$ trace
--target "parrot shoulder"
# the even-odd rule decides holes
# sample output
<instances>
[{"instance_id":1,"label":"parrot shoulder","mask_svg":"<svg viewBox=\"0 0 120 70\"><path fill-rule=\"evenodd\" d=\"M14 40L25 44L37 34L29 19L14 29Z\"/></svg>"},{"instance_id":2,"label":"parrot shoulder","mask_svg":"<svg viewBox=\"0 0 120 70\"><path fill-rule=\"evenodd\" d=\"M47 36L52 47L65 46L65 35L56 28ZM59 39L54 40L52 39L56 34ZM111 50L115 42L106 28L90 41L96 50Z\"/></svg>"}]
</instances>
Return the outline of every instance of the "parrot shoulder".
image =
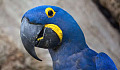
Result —
<instances>
[{"instance_id":1,"label":"parrot shoulder","mask_svg":"<svg viewBox=\"0 0 120 70\"><path fill-rule=\"evenodd\" d=\"M96 67L97 70L117 70L117 69L112 59L106 54L102 52L100 53L95 57Z\"/></svg>"}]
</instances>

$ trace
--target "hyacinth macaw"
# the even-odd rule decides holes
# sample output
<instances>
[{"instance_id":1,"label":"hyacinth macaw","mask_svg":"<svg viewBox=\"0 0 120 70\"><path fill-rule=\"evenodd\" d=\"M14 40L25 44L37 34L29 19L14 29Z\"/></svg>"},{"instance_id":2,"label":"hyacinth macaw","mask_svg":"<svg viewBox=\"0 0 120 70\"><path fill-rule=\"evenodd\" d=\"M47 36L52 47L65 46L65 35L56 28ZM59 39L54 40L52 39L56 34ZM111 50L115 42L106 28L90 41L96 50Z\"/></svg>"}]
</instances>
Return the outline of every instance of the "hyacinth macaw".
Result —
<instances>
[{"instance_id":1,"label":"hyacinth macaw","mask_svg":"<svg viewBox=\"0 0 120 70\"><path fill-rule=\"evenodd\" d=\"M23 15L22 20L20 33L21 35L22 42L25 48L30 55L36 59L40 61L43 61L37 57L34 47L45 48L43 49L48 49L52 59L53 63L53 69L56 70L117 70L117 69L114 63L110 57L106 54L102 52L100 53L98 53L89 48L85 41L85 38L83 33L81 29L77 23L71 15L62 9L58 7L54 6L46 5L42 5L44 6L39 6L29 10Z\"/></svg>"}]
</instances>

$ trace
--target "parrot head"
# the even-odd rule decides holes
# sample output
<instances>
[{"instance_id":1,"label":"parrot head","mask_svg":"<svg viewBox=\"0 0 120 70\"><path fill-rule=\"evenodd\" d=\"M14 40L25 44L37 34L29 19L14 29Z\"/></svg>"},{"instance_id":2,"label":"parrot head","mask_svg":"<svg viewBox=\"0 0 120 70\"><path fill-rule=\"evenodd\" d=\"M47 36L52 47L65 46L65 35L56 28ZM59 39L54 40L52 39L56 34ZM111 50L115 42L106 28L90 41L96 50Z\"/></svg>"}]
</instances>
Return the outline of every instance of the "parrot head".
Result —
<instances>
[{"instance_id":1,"label":"parrot head","mask_svg":"<svg viewBox=\"0 0 120 70\"><path fill-rule=\"evenodd\" d=\"M70 42L83 42L84 40L84 36L82 31L79 26L73 18L72 16L62 9L58 7L54 6L46 5L42 5L44 6L39 6L29 10L23 15L21 22L21 28L20 33L22 42L24 46L28 53L36 59L41 61L42 60L38 58L35 52L35 49L33 48L37 47L47 49L53 49L53 50L60 47L63 43Z\"/></svg>"}]
</instances>

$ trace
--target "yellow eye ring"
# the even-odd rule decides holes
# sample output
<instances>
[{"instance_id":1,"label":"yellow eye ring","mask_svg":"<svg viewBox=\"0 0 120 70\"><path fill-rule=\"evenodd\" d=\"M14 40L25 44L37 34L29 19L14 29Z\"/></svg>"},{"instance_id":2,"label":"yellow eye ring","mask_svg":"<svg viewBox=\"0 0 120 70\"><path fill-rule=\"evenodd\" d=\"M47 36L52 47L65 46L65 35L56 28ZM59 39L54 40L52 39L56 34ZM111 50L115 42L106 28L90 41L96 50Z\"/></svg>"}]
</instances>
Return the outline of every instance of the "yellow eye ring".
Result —
<instances>
[{"instance_id":1,"label":"yellow eye ring","mask_svg":"<svg viewBox=\"0 0 120 70\"><path fill-rule=\"evenodd\" d=\"M45 12L48 17L48 18L52 18L54 16L56 12L51 8L47 8L46 7Z\"/></svg>"}]
</instances>

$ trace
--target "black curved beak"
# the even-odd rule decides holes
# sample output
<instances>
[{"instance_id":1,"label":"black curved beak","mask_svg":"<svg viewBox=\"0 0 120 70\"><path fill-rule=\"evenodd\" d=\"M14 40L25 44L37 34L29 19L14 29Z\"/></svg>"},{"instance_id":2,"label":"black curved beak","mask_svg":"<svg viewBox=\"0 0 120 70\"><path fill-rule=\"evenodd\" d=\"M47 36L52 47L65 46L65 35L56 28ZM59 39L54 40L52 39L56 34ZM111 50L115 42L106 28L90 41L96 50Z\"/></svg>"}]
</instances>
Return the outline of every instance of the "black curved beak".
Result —
<instances>
[{"instance_id":1,"label":"black curved beak","mask_svg":"<svg viewBox=\"0 0 120 70\"><path fill-rule=\"evenodd\" d=\"M60 42L60 40L57 34L50 28L45 28L44 25L39 24L35 25L37 24L30 24L28 19L24 17L22 20L20 33L22 42L25 48L30 55L36 59L40 61L42 61L42 60L38 58L35 52L35 49L33 48L38 47L47 49L56 47Z\"/></svg>"}]
</instances>

